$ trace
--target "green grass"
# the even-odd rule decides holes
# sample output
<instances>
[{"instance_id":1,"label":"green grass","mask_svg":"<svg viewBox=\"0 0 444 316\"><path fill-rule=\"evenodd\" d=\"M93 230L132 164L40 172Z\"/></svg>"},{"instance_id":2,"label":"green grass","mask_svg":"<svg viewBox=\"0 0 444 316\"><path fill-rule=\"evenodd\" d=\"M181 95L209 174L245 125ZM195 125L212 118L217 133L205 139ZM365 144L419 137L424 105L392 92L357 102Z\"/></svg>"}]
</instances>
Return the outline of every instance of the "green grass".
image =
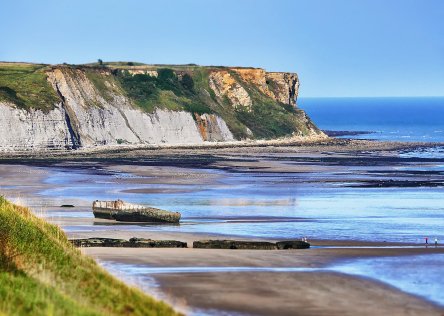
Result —
<instances>
[{"instance_id":1,"label":"green grass","mask_svg":"<svg viewBox=\"0 0 444 316\"><path fill-rule=\"evenodd\" d=\"M46 112L54 108L54 105L60 101L60 99L55 91L51 86L47 80L47 77L45 73L46 65L13 63L0 63L0 101L4 101L12 103L18 107L28 110L32 108L42 110Z\"/></svg>"},{"instance_id":2,"label":"green grass","mask_svg":"<svg viewBox=\"0 0 444 316\"><path fill-rule=\"evenodd\" d=\"M305 135L309 132L308 126L315 127L307 120L303 111L295 109L290 105L283 104L266 95L252 84L244 81L236 72L224 67L203 67L192 64L184 65L148 65L132 62L104 62L101 66L96 63L85 65L76 65L66 66L64 71L68 71L72 68L82 70L101 96L108 102L112 102L115 95L124 95L130 99L133 104L148 113L152 113L157 109L163 109L175 111L187 111L193 114L214 113L223 118L236 139L242 139L250 136L247 132L247 128L251 130L255 138L268 139L292 135L292 134ZM17 106L26 109L34 108L46 111L50 110L56 102L60 101L56 93L46 80L45 65L4 63L0 63L0 100L12 102ZM247 111L243 109L234 109L230 102L227 98L219 99L209 85L209 76L212 70L228 70L231 76L248 92L253 102L252 111ZM157 77L144 74L129 75L128 69L136 69L155 70L159 73ZM270 79L268 83L270 89L276 89L276 83ZM102 106L98 99L91 102L93 106ZM73 71L70 75L75 76L77 72Z\"/></svg>"},{"instance_id":3,"label":"green grass","mask_svg":"<svg viewBox=\"0 0 444 316\"><path fill-rule=\"evenodd\" d=\"M132 75L124 71L118 71L115 77L126 94L134 103L146 112L152 112L157 108L166 109L176 111L184 110L193 113L203 114L204 113L213 113L212 109L204 102L200 99L199 94L195 88L195 83L193 77L186 73L180 79L171 68L159 68L157 77L141 74Z\"/></svg>"},{"instance_id":4,"label":"green grass","mask_svg":"<svg viewBox=\"0 0 444 316\"><path fill-rule=\"evenodd\" d=\"M95 68L85 68L84 70L85 74L88 79L94 86L99 93L105 100L109 102L113 100L113 96L116 95L122 94L123 92L118 83L112 75L105 75L101 73Z\"/></svg>"},{"instance_id":5,"label":"green grass","mask_svg":"<svg viewBox=\"0 0 444 316\"><path fill-rule=\"evenodd\" d=\"M138 106L146 112L152 112L157 108L161 108L176 111L183 110L198 114L209 113L215 113L222 117L235 137L239 139L248 137L247 126L256 138L268 139L291 135L301 127L304 128L304 117L291 106L279 103L264 94L255 86L243 81L237 73L233 71L229 72L236 80L240 84L246 89L253 101L252 112L241 109L234 110L228 99L218 100L209 85L209 79L210 69L197 66L185 66L181 70L186 69L186 74L190 74L192 85L183 85L184 75L181 81L175 73L179 69L161 68L156 69L160 76L156 77L142 74L132 75L123 70L118 72L116 77L125 93ZM303 130L302 135L307 131Z\"/></svg>"},{"instance_id":6,"label":"green grass","mask_svg":"<svg viewBox=\"0 0 444 316\"><path fill-rule=\"evenodd\" d=\"M236 118L250 129L256 138L260 138L269 139L291 135L296 129L296 122L297 120L295 112L287 109L282 105L270 99L264 99L256 97L253 97L253 104L251 112L239 110L236 113Z\"/></svg>"},{"instance_id":7,"label":"green grass","mask_svg":"<svg viewBox=\"0 0 444 316\"><path fill-rule=\"evenodd\" d=\"M174 92L166 90L159 90L154 93L148 97L135 100L137 105L141 108L147 112L152 113L156 108L177 111L183 110L182 103L190 101L186 98L181 98L175 95Z\"/></svg>"},{"instance_id":8,"label":"green grass","mask_svg":"<svg viewBox=\"0 0 444 316\"><path fill-rule=\"evenodd\" d=\"M210 90L209 82L208 77L209 79L209 70L202 67L195 67L191 73L192 78L194 83L194 88L196 91L203 90L209 91Z\"/></svg>"},{"instance_id":9,"label":"green grass","mask_svg":"<svg viewBox=\"0 0 444 316\"><path fill-rule=\"evenodd\" d=\"M157 301L134 288L129 287L113 277L100 267L90 258L83 255L69 243L65 235L59 228L36 217L26 208L14 205L0 197L0 314L11 315L175 315L174 311L165 303Z\"/></svg>"}]
</instances>

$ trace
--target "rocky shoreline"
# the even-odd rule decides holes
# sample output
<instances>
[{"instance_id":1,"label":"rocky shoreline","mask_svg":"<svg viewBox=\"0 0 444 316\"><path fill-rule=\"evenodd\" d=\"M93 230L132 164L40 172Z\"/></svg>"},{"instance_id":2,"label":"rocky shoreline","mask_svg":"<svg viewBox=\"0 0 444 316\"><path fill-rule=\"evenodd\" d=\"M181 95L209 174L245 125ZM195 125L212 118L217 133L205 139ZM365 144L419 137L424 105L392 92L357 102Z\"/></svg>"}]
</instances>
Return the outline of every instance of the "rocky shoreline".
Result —
<instances>
[{"instance_id":1,"label":"rocky shoreline","mask_svg":"<svg viewBox=\"0 0 444 316\"><path fill-rule=\"evenodd\" d=\"M275 242L235 240L200 240L193 242L193 248L204 249L224 249L277 250L302 249L306 249L310 248L309 242L292 240ZM72 239L70 241L75 247L111 247L134 248L187 248L187 242L185 242L174 240L156 240L132 237L128 240L124 239L93 237L92 238Z\"/></svg>"},{"instance_id":2,"label":"rocky shoreline","mask_svg":"<svg viewBox=\"0 0 444 316\"><path fill-rule=\"evenodd\" d=\"M343 139L315 136L317 137L295 137L270 140L259 140L224 142L209 142L193 145L188 144L168 145L126 145L102 146L70 150L21 151L6 151L0 152L0 163L16 164L20 163L35 164L49 162L87 160L112 162L121 159L141 159L147 157L169 156L178 154L185 155L210 155L235 153L236 154L271 153L307 153L316 154L326 152L334 152L338 153L345 152L362 152L401 151L440 147L444 147L444 142L406 142L351 139Z\"/></svg>"},{"instance_id":3,"label":"rocky shoreline","mask_svg":"<svg viewBox=\"0 0 444 316\"><path fill-rule=\"evenodd\" d=\"M112 247L135 248L187 248L187 244L188 243L174 240L155 240L140 238L130 238L129 240L123 239L106 238L94 237L96 238L76 239L71 239L70 241L74 246L79 247Z\"/></svg>"}]
</instances>

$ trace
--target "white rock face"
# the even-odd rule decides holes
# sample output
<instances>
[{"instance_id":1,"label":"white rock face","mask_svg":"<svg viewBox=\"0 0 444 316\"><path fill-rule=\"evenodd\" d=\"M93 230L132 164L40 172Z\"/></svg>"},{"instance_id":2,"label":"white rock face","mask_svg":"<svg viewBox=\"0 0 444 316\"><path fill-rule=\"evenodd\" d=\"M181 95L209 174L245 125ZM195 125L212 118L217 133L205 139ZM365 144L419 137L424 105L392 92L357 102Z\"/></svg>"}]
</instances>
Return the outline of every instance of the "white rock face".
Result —
<instances>
[{"instance_id":1,"label":"white rock face","mask_svg":"<svg viewBox=\"0 0 444 316\"><path fill-rule=\"evenodd\" d=\"M135 135L139 138L139 142L153 144L159 144L163 143L170 144L199 144L204 142L198 130L195 122L191 114L183 111L177 112L162 110L158 109L152 114L147 114L135 109L126 109L123 113L127 119L128 123Z\"/></svg>"},{"instance_id":2,"label":"white rock face","mask_svg":"<svg viewBox=\"0 0 444 316\"><path fill-rule=\"evenodd\" d=\"M37 110L28 111L16 108L13 104L0 103L0 151L42 150L51 149L63 149L75 147L93 147L103 145L132 144L201 144L206 140L213 141L233 140L233 136L222 119L218 117L213 117L212 137L203 138L198 126L191 113L183 111L171 111L158 109L151 113L146 113L132 106L130 100L123 95L116 93L105 100L81 70L70 69L62 70L57 68L48 73L48 80L63 100L55 109L47 113ZM112 84L105 81L106 85Z\"/></svg>"},{"instance_id":3,"label":"white rock face","mask_svg":"<svg viewBox=\"0 0 444 316\"><path fill-rule=\"evenodd\" d=\"M37 150L55 148L64 148L72 146L70 134L65 119L65 112L59 105L53 110L48 113L44 113L39 110L34 110L28 111L15 108L12 104L0 103L0 150L8 151Z\"/></svg>"},{"instance_id":4,"label":"white rock face","mask_svg":"<svg viewBox=\"0 0 444 316\"><path fill-rule=\"evenodd\" d=\"M233 135L229 129L226 123L220 116L214 115L216 119L216 124L219 130L217 133L219 135L220 141L234 141L235 139Z\"/></svg>"},{"instance_id":5,"label":"white rock face","mask_svg":"<svg viewBox=\"0 0 444 316\"><path fill-rule=\"evenodd\" d=\"M0 151L43 150L54 149L85 148L106 145L131 144L150 144L154 145L169 144L201 144L207 141L214 142L233 141L234 138L225 121L217 115L208 113L200 115L182 111L173 111L157 109L152 113L147 113L134 106L113 78L109 69L95 69L106 91L98 91L101 87L93 84L90 72L70 67L56 66L47 72L48 80L62 101L47 113L32 109L28 111L21 109L10 103L0 102ZM282 103L290 104L294 106L298 91L299 82L296 74L278 73L267 73L262 69L252 69L234 68L230 70L212 70L209 76L209 85L218 98L225 102L226 98L234 109L252 111L253 102L247 89L254 84L264 94ZM157 77L157 71L141 69L130 70L134 74L141 73ZM308 132L319 133L306 117ZM250 137L254 134L246 127ZM182 76L185 72L176 74Z\"/></svg>"},{"instance_id":6,"label":"white rock face","mask_svg":"<svg viewBox=\"0 0 444 316\"><path fill-rule=\"evenodd\" d=\"M81 146L86 147L109 144L117 144L118 142L135 143L139 142L138 138L129 127L121 112L128 107L124 98L117 99L112 103L121 103L122 108L118 108L107 102L94 87L81 70L70 70L64 73L60 69L56 69L48 75L48 79L56 90L64 97L64 106L70 117L70 122ZM68 72L74 72L73 76Z\"/></svg>"},{"instance_id":7,"label":"white rock face","mask_svg":"<svg viewBox=\"0 0 444 316\"><path fill-rule=\"evenodd\" d=\"M134 69L129 69L128 72L133 75L139 74L143 74L148 75L154 77L158 77L158 72L156 70L152 70Z\"/></svg>"},{"instance_id":8,"label":"white rock face","mask_svg":"<svg viewBox=\"0 0 444 316\"><path fill-rule=\"evenodd\" d=\"M48 78L56 90L58 89L65 99L64 105L69 113L73 113L75 119L71 121L79 135L81 147L124 143L129 144L139 144L143 143L150 144L178 144L183 143L198 144L203 142L196 125L191 114L183 111L177 112L157 109L154 113L146 113L133 107L128 99L122 95L113 95L110 100L105 100L86 77L83 72L78 70L73 77L57 68Z\"/></svg>"}]
</instances>

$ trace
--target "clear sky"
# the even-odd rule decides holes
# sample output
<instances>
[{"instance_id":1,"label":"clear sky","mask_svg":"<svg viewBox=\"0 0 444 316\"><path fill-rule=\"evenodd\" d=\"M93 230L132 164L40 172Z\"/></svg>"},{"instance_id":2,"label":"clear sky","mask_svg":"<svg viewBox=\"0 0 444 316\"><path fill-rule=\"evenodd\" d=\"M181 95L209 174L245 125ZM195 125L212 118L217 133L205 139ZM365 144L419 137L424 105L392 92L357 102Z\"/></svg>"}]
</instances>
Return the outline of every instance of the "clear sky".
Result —
<instances>
[{"instance_id":1,"label":"clear sky","mask_svg":"<svg viewBox=\"0 0 444 316\"><path fill-rule=\"evenodd\" d=\"M283 71L298 72L301 82L300 96L429 96L444 95L444 0L195 0L117 0L66 0L12 1L0 0L0 61L25 61L51 63L88 63L100 58L106 61L138 61L148 63L196 63L202 65L252 66L265 68L270 71Z\"/></svg>"}]
</instances>

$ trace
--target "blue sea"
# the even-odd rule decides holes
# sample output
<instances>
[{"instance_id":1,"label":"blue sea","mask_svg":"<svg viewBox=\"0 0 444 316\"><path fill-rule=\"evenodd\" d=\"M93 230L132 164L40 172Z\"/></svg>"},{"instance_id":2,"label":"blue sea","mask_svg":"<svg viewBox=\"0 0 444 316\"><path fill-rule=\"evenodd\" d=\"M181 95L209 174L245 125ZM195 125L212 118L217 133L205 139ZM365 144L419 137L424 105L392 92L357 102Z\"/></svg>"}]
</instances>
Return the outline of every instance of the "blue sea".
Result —
<instances>
[{"instance_id":1,"label":"blue sea","mask_svg":"<svg viewBox=\"0 0 444 316\"><path fill-rule=\"evenodd\" d=\"M347 135L343 137L352 138L403 141L413 141L444 142L444 97L420 97L402 98L392 97L390 98L298 98L298 106L306 112L317 126L324 130L335 131L365 131L371 133L356 135Z\"/></svg>"}]
</instances>

